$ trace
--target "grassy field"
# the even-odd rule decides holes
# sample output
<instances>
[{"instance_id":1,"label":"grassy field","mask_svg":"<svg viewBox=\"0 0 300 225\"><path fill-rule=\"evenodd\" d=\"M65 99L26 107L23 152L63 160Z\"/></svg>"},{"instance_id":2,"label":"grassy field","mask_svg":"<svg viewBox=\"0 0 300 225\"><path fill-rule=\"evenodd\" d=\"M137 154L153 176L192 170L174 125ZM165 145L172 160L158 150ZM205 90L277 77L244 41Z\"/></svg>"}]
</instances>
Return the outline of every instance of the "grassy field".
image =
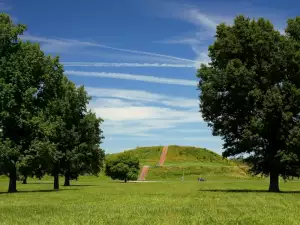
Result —
<instances>
[{"instance_id":1,"label":"grassy field","mask_svg":"<svg viewBox=\"0 0 300 225\"><path fill-rule=\"evenodd\" d=\"M102 176L97 178L93 177L82 177L70 187L64 187L58 192L52 191L52 180L47 179L41 180L30 180L28 185L18 184L19 193L11 194L4 193L7 189L7 178L0 178L0 224L118 224L122 225L127 224L160 224L251 224L300 224L299 218L300 206L300 181L281 182L281 189L286 192L276 194L265 192L268 184L267 180L263 179L252 180L217 177L208 178L207 182L198 182L194 179L189 179L181 182L179 178L167 181L163 180L151 183L122 183L110 180Z\"/></svg>"},{"instance_id":2,"label":"grassy field","mask_svg":"<svg viewBox=\"0 0 300 225\"><path fill-rule=\"evenodd\" d=\"M182 176L183 174L189 178L196 179L199 177L211 177L216 180L218 177L235 178L245 178L250 177L246 169L240 168L236 166L229 166L207 165L181 165L177 165L158 167L154 167L150 168L149 172L146 178L148 180L153 180L162 178L163 179L175 179Z\"/></svg>"}]
</instances>

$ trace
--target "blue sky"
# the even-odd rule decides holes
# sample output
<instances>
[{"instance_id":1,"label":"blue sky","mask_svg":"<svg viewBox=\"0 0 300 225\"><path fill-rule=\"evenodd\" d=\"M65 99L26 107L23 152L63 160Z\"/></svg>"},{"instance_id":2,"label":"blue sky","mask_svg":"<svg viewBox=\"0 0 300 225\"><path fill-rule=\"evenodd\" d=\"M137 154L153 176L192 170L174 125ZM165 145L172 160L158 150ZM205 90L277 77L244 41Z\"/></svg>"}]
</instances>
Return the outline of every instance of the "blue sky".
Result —
<instances>
[{"instance_id":1,"label":"blue sky","mask_svg":"<svg viewBox=\"0 0 300 225\"><path fill-rule=\"evenodd\" d=\"M48 54L60 56L67 76L78 85L85 85L88 92L93 98L89 107L106 121L101 126L104 132L105 139L102 147L108 152L117 152L138 146L179 144L206 147L219 153L223 152L221 138L212 136L210 130L202 119L199 111L196 69L199 64L209 62L207 55L208 45L212 43L216 25L221 22L231 23L235 15L242 14L252 17L265 17L271 20L277 29L283 33L287 18L295 17L300 6L300 1L258 1L208 1L192 0L188 1L148 0L113 0L107 1L101 0L77 1L66 0L62 1L54 0L50 1L32 0L28 1L20 0L0 0L0 11L4 11L10 14L15 22L20 22L28 25L28 31L24 34L23 39L40 43L43 50Z\"/></svg>"}]
</instances>

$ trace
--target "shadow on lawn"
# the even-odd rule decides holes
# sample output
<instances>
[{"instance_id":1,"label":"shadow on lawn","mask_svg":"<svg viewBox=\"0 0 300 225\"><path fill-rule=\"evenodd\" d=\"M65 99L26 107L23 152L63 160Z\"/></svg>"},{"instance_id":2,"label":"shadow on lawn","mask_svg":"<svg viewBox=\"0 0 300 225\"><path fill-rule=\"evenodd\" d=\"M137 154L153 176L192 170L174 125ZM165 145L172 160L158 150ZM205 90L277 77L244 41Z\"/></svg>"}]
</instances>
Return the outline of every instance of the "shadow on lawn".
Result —
<instances>
[{"instance_id":1,"label":"shadow on lawn","mask_svg":"<svg viewBox=\"0 0 300 225\"><path fill-rule=\"evenodd\" d=\"M44 190L22 190L12 193L4 192L0 192L0 196L2 194L11 194L26 193L40 193L55 192L67 191L76 190L80 190L77 188L70 188L66 189L61 189L57 191L57 190L50 189Z\"/></svg>"},{"instance_id":2,"label":"shadow on lawn","mask_svg":"<svg viewBox=\"0 0 300 225\"><path fill-rule=\"evenodd\" d=\"M94 184L71 184L70 187L75 186L81 187L85 187L98 186L102 186L99 184L100 185Z\"/></svg>"},{"instance_id":3,"label":"shadow on lawn","mask_svg":"<svg viewBox=\"0 0 300 225\"><path fill-rule=\"evenodd\" d=\"M275 192L270 192L267 190L261 190L245 189L201 189L198 191L207 192L216 192L233 193L273 193ZM277 193L286 194L300 194L300 191L281 191Z\"/></svg>"},{"instance_id":4,"label":"shadow on lawn","mask_svg":"<svg viewBox=\"0 0 300 225\"><path fill-rule=\"evenodd\" d=\"M83 187L94 186L99 186L101 185L91 184L70 184L69 188L70 187L75 186L81 187L79 186ZM53 182L29 182L25 185L34 185L38 184L38 185L42 184L53 185Z\"/></svg>"},{"instance_id":5,"label":"shadow on lawn","mask_svg":"<svg viewBox=\"0 0 300 225\"><path fill-rule=\"evenodd\" d=\"M38 184L53 184L53 182L29 182L25 185ZM21 184L22 184L22 183L21 182Z\"/></svg>"}]
</instances>

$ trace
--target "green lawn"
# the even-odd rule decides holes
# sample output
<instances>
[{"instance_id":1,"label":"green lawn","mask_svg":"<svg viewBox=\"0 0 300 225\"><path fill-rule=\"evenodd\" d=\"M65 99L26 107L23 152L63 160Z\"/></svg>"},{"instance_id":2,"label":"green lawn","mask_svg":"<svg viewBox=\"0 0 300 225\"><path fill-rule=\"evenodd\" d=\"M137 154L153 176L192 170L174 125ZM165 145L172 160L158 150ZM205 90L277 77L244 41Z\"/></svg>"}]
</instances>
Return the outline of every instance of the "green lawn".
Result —
<instances>
[{"instance_id":1,"label":"green lawn","mask_svg":"<svg viewBox=\"0 0 300 225\"><path fill-rule=\"evenodd\" d=\"M209 164L217 166L221 165L224 166L233 166L237 164L232 161L224 159L216 153L203 148L201 148L190 146L182 146L170 145L168 147L168 151L164 165L174 165L183 164L187 165L204 164L209 165ZM136 149L128 150L130 152L137 157L138 157L142 165L155 166L159 161L162 152L163 146L152 146L148 147L137 147Z\"/></svg>"},{"instance_id":2,"label":"green lawn","mask_svg":"<svg viewBox=\"0 0 300 225\"><path fill-rule=\"evenodd\" d=\"M0 178L0 224L104 224L133 224L137 225L148 224L238 224L278 224L283 225L300 224L299 216L300 208L300 181L294 181L286 183L281 182L281 189L286 192L277 194L264 192L267 188L267 180L256 180L215 178L209 179L205 182L198 182L194 180L181 181L177 180L171 181L162 181L154 183L120 183L102 178L84 177L77 182L72 182L73 186L65 188L58 192L53 192L51 180L29 180L29 184L25 185L18 184L19 193L11 194L4 193L7 189L7 179Z\"/></svg>"},{"instance_id":3,"label":"green lawn","mask_svg":"<svg viewBox=\"0 0 300 225\"><path fill-rule=\"evenodd\" d=\"M226 164L221 162L209 162L203 161L205 162L197 161L173 161L169 162L167 161L162 165L165 166L203 166L220 167L233 167L237 165Z\"/></svg>"}]
</instances>

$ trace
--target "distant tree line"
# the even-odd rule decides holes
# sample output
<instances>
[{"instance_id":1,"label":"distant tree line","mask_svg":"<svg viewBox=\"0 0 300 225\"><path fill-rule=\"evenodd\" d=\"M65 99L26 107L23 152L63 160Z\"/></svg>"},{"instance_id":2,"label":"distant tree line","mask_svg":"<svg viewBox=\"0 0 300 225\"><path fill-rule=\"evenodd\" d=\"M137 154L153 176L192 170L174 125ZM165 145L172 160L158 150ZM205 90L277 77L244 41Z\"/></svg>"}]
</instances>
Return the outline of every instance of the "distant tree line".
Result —
<instances>
[{"instance_id":1,"label":"distant tree line","mask_svg":"<svg viewBox=\"0 0 300 225\"><path fill-rule=\"evenodd\" d=\"M54 189L59 189L59 176L65 176L65 186L70 185L70 180L74 179L83 174L98 174L103 166L104 152L100 147L103 137L100 124L104 121L86 108L90 100L83 86L78 87L67 78L58 57L53 58L45 55L38 44L21 41L19 37L28 28L23 24L14 24L9 16L5 14L0 14L0 174L9 176L9 183L8 192L17 192L16 182L19 176L23 177L25 184L27 177L41 178L46 174L54 177Z\"/></svg>"}]
</instances>

